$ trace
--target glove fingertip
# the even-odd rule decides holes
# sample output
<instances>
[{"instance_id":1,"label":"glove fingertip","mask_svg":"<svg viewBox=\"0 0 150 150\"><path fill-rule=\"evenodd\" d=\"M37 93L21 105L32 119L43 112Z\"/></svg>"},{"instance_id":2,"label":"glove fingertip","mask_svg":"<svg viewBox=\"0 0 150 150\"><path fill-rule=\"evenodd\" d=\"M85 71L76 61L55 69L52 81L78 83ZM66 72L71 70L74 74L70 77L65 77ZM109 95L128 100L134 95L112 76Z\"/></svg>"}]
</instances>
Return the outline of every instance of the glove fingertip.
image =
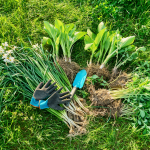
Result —
<instances>
[{"instance_id":1,"label":"glove fingertip","mask_svg":"<svg viewBox=\"0 0 150 150\"><path fill-rule=\"evenodd\" d=\"M43 84L43 82L40 82L38 86L37 85L37 89L40 88L42 88Z\"/></svg>"},{"instance_id":2,"label":"glove fingertip","mask_svg":"<svg viewBox=\"0 0 150 150\"><path fill-rule=\"evenodd\" d=\"M57 91L57 93L61 93L59 92L64 88L62 87Z\"/></svg>"}]
</instances>

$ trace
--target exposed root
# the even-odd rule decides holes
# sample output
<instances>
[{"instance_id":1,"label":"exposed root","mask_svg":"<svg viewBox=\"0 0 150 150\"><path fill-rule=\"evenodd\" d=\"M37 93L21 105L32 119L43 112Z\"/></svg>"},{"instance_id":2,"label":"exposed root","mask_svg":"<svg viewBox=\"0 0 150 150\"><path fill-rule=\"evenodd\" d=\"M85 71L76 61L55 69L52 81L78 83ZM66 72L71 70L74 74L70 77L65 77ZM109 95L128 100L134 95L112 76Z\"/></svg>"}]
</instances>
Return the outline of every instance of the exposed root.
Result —
<instances>
[{"instance_id":1,"label":"exposed root","mask_svg":"<svg viewBox=\"0 0 150 150\"><path fill-rule=\"evenodd\" d=\"M70 111L69 110L68 108L67 112L67 116L72 120L73 120L76 125L77 126L72 125L70 128L69 135L67 135L72 137L78 135L85 134L86 132L86 126L88 123L86 115L85 117L85 112L80 108L77 102L73 100L73 104L75 105L76 110L72 111L74 112ZM81 100L85 102L83 99Z\"/></svg>"},{"instance_id":2,"label":"exposed root","mask_svg":"<svg viewBox=\"0 0 150 150\"><path fill-rule=\"evenodd\" d=\"M85 128L79 127L81 128L76 128L72 127L69 132L68 137L74 137L78 135L85 134L87 133L87 130Z\"/></svg>"}]
</instances>

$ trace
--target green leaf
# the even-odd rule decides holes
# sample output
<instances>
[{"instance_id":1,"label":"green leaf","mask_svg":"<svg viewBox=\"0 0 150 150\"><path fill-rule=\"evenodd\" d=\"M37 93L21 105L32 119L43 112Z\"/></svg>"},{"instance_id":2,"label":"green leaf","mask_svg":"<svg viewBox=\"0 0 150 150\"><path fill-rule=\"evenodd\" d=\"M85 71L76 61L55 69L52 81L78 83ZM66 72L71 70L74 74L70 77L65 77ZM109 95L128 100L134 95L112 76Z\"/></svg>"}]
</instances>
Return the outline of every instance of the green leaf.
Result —
<instances>
[{"instance_id":1,"label":"green leaf","mask_svg":"<svg viewBox=\"0 0 150 150\"><path fill-rule=\"evenodd\" d=\"M135 51L145 51L147 49L144 47L140 47Z\"/></svg>"},{"instance_id":2,"label":"green leaf","mask_svg":"<svg viewBox=\"0 0 150 150\"><path fill-rule=\"evenodd\" d=\"M57 31L55 27L53 25L46 21L44 21L44 30L48 33L51 38L53 38L54 41L57 35Z\"/></svg>"},{"instance_id":3,"label":"green leaf","mask_svg":"<svg viewBox=\"0 0 150 150\"><path fill-rule=\"evenodd\" d=\"M98 31L99 33L102 29L106 28L103 22L101 22L98 26Z\"/></svg>"},{"instance_id":4,"label":"green leaf","mask_svg":"<svg viewBox=\"0 0 150 150\"><path fill-rule=\"evenodd\" d=\"M95 41L96 36L90 29L87 29L87 33L93 41L94 39Z\"/></svg>"},{"instance_id":5,"label":"green leaf","mask_svg":"<svg viewBox=\"0 0 150 150\"><path fill-rule=\"evenodd\" d=\"M141 121L139 120L138 119L138 124L141 125Z\"/></svg>"},{"instance_id":6,"label":"green leaf","mask_svg":"<svg viewBox=\"0 0 150 150\"><path fill-rule=\"evenodd\" d=\"M143 104L141 103L139 103L139 107L143 107Z\"/></svg>"},{"instance_id":7,"label":"green leaf","mask_svg":"<svg viewBox=\"0 0 150 150\"><path fill-rule=\"evenodd\" d=\"M133 60L134 58L134 60L138 57L138 53L136 52L135 52L131 54L131 59Z\"/></svg>"},{"instance_id":8,"label":"green leaf","mask_svg":"<svg viewBox=\"0 0 150 150\"><path fill-rule=\"evenodd\" d=\"M85 35L86 35L86 32L75 32L74 37L74 43Z\"/></svg>"},{"instance_id":9,"label":"green leaf","mask_svg":"<svg viewBox=\"0 0 150 150\"><path fill-rule=\"evenodd\" d=\"M145 112L144 111L140 109L140 114L143 119L145 116Z\"/></svg>"},{"instance_id":10,"label":"green leaf","mask_svg":"<svg viewBox=\"0 0 150 150\"><path fill-rule=\"evenodd\" d=\"M111 37L108 37L105 42L104 47L106 52L107 52L109 48L111 43L110 38Z\"/></svg>"},{"instance_id":11,"label":"green leaf","mask_svg":"<svg viewBox=\"0 0 150 150\"><path fill-rule=\"evenodd\" d=\"M85 47L83 48L86 50L90 48L94 41L95 40L92 40L87 34L84 38Z\"/></svg>"},{"instance_id":12,"label":"green leaf","mask_svg":"<svg viewBox=\"0 0 150 150\"><path fill-rule=\"evenodd\" d=\"M143 134L143 135L147 134L147 129L144 129Z\"/></svg>"},{"instance_id":13,"label":"green leaf","mask_svg":"<svg viewBox=\"0 0 150 150\"><path fill-rule=\"evenodd\" d=\"M60 36L58 36L56 40L56 45L59 45L60 40Z\"/></svg>"},{"instance_id":14,"label":"green leaf","mask_svg":"<svg viewBox=\"0 0 150 150\"><path fill-rule=\"evenodd\" d=\"M75 32L74 36L71 38L72 37L68 38L71 39L70 42L69 41L67 48L68 46L69 52L71 48L74 43L80 39L85 35L86 35L86 32ZM69 37L69 36L68 35L68 37ZM67 41L68 41L68 40L67 39Z\"/></svg>"},{"instance_id":15,"label":"green leaf","mask_svg":"<svg viewBox=\"0 0 150 150\"><path fill-rule=\"evenodd\" d=\"M93 50L95 51L97 48L101 40L106 29L105 28L101 30L97 35L92 46L93 46L92 49Z\"/></svg>"},{"instance_id":16,"label":"green leaf","mask_svg":"<svg viewBox=\"0 0 150 150\"><path fill-rule=\"evenodd\" d=\"M65 32L69 33L69 30L70 32L73 28L75 32L76 26L72 23L70 24L65 25Z\"/></svg>"},{"instance_id":17,"label":"green leaf","mask_svg":"<svg viewBox=\"0 0 150 150\"><path fill-rule=\"evenodd\" d=\"M47 44L52 45L52 43L51 39L47 37L43 37L42 42L43 47L46 43Z\"/></svg>"},{"instance_id":18,"label":"green leaf","mask_svg":"<svg viewBox=\"0 0 150 150\"><path fill-rule=\"evenodd\" d=\"M53 25L50 26L49 22L45 21L44 22L44 30L48 33L51 38L52 38L52 33L51 29Z\"/></svg>"},{"instance_id":19,"label":"green leaf","mask_svg":"<svg viewBox=\"0 0 150 150\"><path fill-rule=\"evenodd\" d=\"M61 33L60 43L63 51L64 56L67 55L66 48L66 34L65 33Z\"/></svg>"},{"instance_id":20,"label":"green leaf","mask_svg":"<svg viewBox=\"0 0 150 150\"><path fill-rule=\"evenodd\" d=\"M96 75L94 75L90 78L95 79L100 78Z\"/></svg>"},{"instance_id":21,"label":"green leaf","mask_svg":"<svg viewBox=\"0 0 150 150\"><path fill-rule=\"evenodd\" d=\"M105 31L102 38L102 45L104 48L104 45L108 37L107 32Z\"/></svg>"},{"instance_id":22,"label":"green leaf","mask_svg":"<svg viewBox=\"0 0 150 150\"><path fill-rule=\"evenodd\" d=\"M86 50L87 50L94 44L92 43L88 44L86 44L84 48Z\"/></svg>"},{"instance_id":23,"label":"green leaf","mask_svg":"<svg viewBox=\"0 0 150 150\"><path fill-rule=\"evenodd\" d=\"M146 124L148 123L148 120L146 119L145 118L143 122Z\"/></svg>"},{"instance_id":24,"label":"green leaf","mask_svg":"<svg viewBox=\"0 0 150 150\"><path fill-rule=\"evenodd\" d=\"M110 47L108 55L113 53L115 49L115 36L114 36L111 43L111 47Z\"/></svg>"},{"instance_id":25,"label":"green leaf","mask_svg":"<svg viewBox=\"0 0 150 150\"><path fill-rule=\"evenodd\" d=\"M100 53L100 51L96 52L94 55L96 58L99 57Z\"/></svg>"},{"instance_id":26,"label":"green leaf","mask_svg":"<svg viewBox=\"0 0 150 150\"><path fill-rule=\"evenodd\" d=\"M74 37L75 32L76 28L75 26L74 28L69 31L68 34L65 30L65 34L66 32L69 36Z\"/></svg>"},{"instance_id":27,"label":"green leaf","mask_svg":"<svg viewBox=\"0 0 150 150\"><path fill-rule=\"evenodd\" d=\"M143 87L148 90L150 91L150 83L144 86Z\"/></svg>"},{"instance_id":28,"label":"green leaf","mask_svg":"<svg viewBox=\"0 0 150 150\"><path fill-rule=\"evenodd\" d=\"M64 25L60 20L56 19L55 22L55 26L59 31L64 33Z\"/></svg>"},{"instance_id":29,"label":"green leaf","mask_svg":"<svg viewBox=\"0 0 150 150\"><path fill-rule=\"evenodd\" d=\"M95 41L93 40L87 35L84 37L84 40L85 44L93 43Z\"/></svg>"},{"instance_id":30,"label":"green leaf","mask_svg":"<svg viewBox=\"0 0 150 150\"><path fill-rule=\"evenodd\" d=\"M122 48L127 46L133 43L135 39L135 36L129 36L131 37L122 38L120 42L120 48Z\"/></svg>"}]
</instances>

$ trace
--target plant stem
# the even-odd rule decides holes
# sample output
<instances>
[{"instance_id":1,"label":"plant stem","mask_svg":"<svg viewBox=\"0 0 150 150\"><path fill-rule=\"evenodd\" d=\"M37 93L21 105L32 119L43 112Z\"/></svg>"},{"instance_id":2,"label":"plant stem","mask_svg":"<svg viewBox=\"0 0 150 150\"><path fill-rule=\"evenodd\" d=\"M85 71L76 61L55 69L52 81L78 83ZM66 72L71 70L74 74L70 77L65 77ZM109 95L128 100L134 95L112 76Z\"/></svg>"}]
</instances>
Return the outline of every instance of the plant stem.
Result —
<instances>
[{"instance_id":1,"label":"plant stem","mask_svg":"<svg viewBox=\"0 0 150 150\"><path fill-rule=\"evenodd\" d=\"M103 64L101 64L99 69L103 69L105 66L104 62Z\"/></svg>"}]
</instances>

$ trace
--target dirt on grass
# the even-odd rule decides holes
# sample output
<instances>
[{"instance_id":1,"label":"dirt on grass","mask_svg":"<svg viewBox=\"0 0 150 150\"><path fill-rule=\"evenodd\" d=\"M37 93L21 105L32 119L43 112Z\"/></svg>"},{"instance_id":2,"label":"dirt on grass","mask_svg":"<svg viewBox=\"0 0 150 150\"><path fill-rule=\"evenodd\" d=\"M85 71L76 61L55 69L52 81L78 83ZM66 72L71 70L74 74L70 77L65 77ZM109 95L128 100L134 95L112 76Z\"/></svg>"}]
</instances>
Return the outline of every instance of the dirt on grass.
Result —
<instances>
[{"instance_id":1,"label":"dirt on grass","mask_svg":"<svg viewBox=\"0 0 150 150\"><path fill-rule=\"evenodd\" d=\"M69 63L71 62L66 62L62 59L59 59L58 64L59 62L59 64L66 74L70 82L72 83L77 73L79 72L80 68L80 67L77 63L73 62Z\"/></svg>"},{"instance_id":2,"label":"dirt on grass","mask_svg":"<svg viewBox=\"0 0 150 150\"><path fill-rule=\"evenodd\" d=\"M88 90L90 94L90 97L89 98L92 103L91 104L94 108L93 107L93 112L96 117L97 115L104 116L110 116L115 118L116 116L119 117L121 111L121 107L122 105L121 100L116 100L112 99L110 93L109 95L109 91L105 89L101 89L95 90L95 89L94 85L90 84Z\"/></svg>"},{"instance_id":3,"label":"dirt on grass","mask_svg":"<svg viewBox=\"0 0 150 150\"><path fill-rule=\"evenodd\" d=\"M111 76L110 75L110 71L106 68L101 69L100 70L99 65L92 64L90 67L89 65L86 69L88 78L89 77L95 75L99 76L100 78L102 75L104 80L109 80Z\"/></svg>"}]
</instances>

